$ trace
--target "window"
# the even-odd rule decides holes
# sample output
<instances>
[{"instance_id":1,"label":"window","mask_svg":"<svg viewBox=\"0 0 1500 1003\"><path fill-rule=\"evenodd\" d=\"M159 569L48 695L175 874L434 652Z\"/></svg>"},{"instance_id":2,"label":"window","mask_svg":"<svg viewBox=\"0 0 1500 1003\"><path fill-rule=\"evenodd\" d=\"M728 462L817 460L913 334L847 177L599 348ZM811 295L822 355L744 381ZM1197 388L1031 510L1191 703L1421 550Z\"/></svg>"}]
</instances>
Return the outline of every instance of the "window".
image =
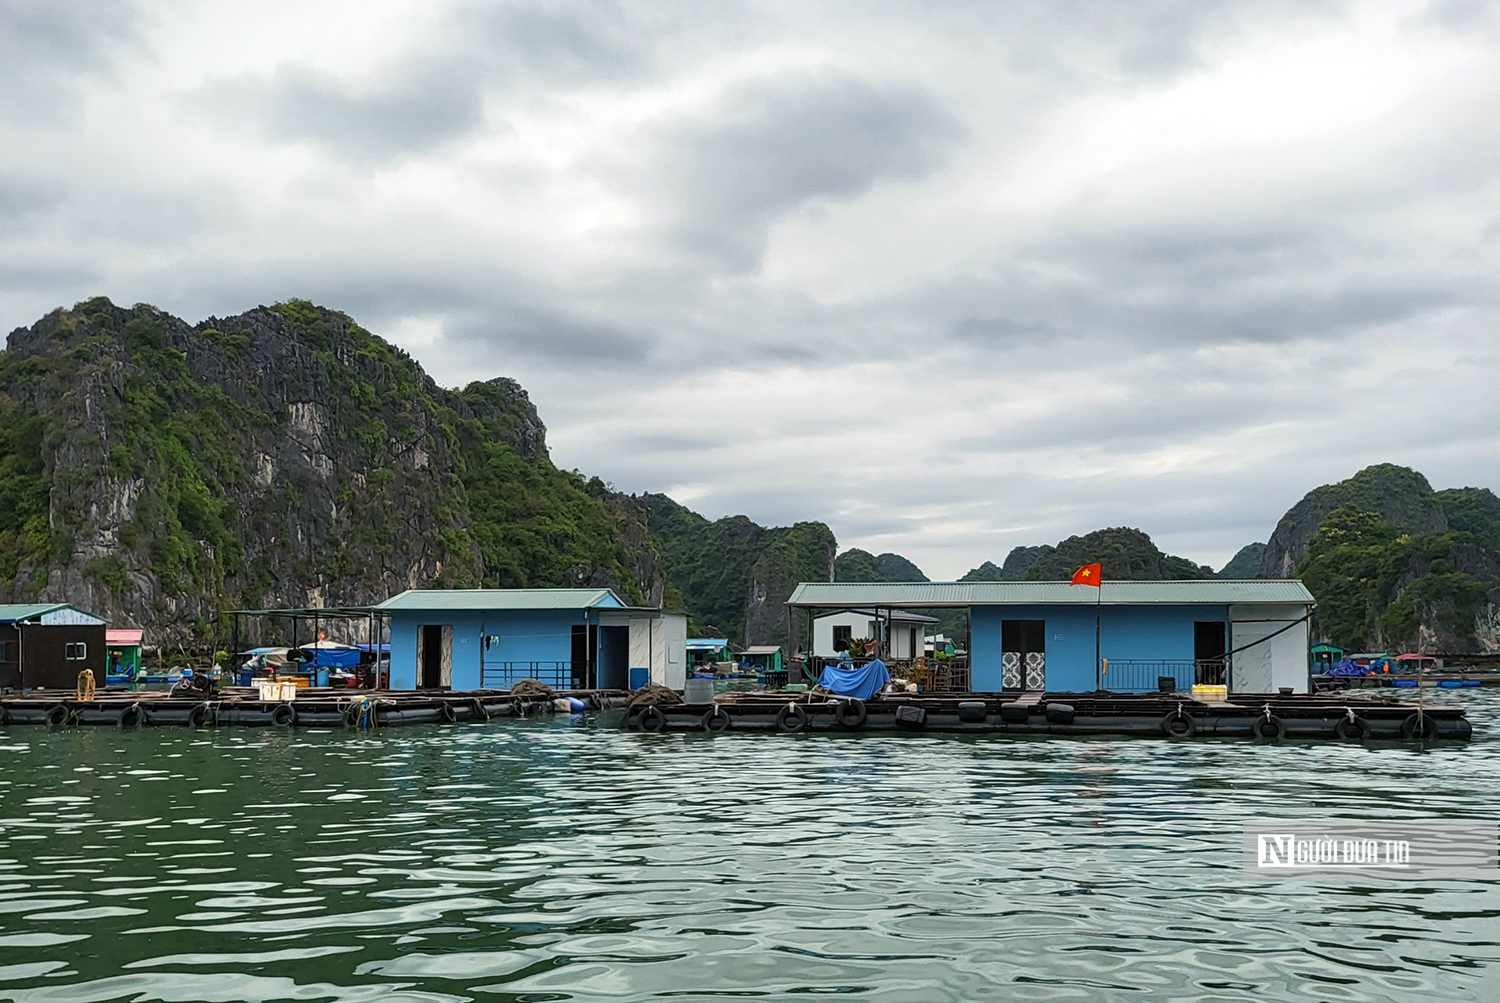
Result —
<instances>
[{"instance_id":1,"label":"window","mask_svg":"<svg viewBox=\"0 0 1500 1003\"><path fill-rule=\"evenodd\" d=\"M12 660L11 653L9 647L10 642L0 641L0 662L4 662Z\"/></svg>"},{"instance_id":2,"label":"window","mask_svg":"<svg viewBox=\"0 0 1500 1003\"><path fill-rule=\"evenodd\" d=\"M832 629L833 631L833 642L832 647L835 652L848 650L849 642L852 637L852 627L845 625L834 625Z\"/></svg>"},{"instance_id":3,"label":"window","mask_svg":"<svg viewBox=\"0 0 1500 1003\"><path fill-rule=\"evenodd\" d=\"M87 658L87 647L85 643L69 643L65 644L65 660L83 660Z\"/></svg>"}]
</instances>

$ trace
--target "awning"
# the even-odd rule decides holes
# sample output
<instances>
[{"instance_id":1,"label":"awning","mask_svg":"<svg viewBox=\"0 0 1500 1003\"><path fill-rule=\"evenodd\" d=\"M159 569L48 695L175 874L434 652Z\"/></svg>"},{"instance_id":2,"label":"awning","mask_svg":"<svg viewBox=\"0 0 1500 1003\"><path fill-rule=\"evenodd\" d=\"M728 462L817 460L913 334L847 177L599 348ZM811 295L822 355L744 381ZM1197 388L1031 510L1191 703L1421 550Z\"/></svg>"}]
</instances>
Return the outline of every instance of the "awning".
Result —
<instances>
[{"instance_id":1,"label":"awning","mask_svg":"<svg viewBox=\"0 0 1500 1003\"><path fill-rule=\"evenodd\" d=\"M143 630L137 629L106 629L106 646L141 646L143 639Z\"/></svg>"}]
</instances>

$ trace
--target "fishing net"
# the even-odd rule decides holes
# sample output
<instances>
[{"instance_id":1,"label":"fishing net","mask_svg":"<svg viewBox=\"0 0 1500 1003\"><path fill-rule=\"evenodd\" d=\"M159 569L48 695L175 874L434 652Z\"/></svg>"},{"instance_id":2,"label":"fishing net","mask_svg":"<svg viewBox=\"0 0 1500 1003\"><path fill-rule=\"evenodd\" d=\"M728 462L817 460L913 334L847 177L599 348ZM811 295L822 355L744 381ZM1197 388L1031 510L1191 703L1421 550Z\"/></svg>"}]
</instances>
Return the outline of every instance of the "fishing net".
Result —
<instances>
[{"instance_id":1,"label":"fishing net","mask_svg":"<svg viewBox=\"0 0 1500 1003\"><path fill-rule=\"evenodd\" d=\"M554 693L553 689L540 681L533 678L524 678L514 683L510 688L510 696L515 697L542 697L551 698Z\"/></svg>"},{"instance_id":2,"label":"fishing net","mask_svg":"<svg viewBox=\"0 0 1500 1003\"><path fill-rule=\"evenodd\" d=\"M627 703L627 707L678 704L683 702L683 696L671 688L658 684L648 684L635 691Z\"/></svg>"}]
</instances>

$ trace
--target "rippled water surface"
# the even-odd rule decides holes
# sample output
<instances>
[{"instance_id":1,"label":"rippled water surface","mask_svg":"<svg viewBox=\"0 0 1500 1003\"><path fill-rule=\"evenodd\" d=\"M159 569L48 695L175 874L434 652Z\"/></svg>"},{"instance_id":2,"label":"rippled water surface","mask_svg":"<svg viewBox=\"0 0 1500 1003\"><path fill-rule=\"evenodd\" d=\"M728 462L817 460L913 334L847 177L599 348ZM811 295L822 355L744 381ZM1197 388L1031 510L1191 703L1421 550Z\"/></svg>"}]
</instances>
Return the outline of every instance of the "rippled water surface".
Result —
<instances>
[{"instance_id":1,"label":"rippled water surface","mask_svg":"<svg viewBox=\"0 0 1500 1003\"><path fill-rule=\"evenodd\" d=\"M618 732L613 718L390 729L374 733L0 728L0 1001L495 1001L709 999L840 992L871 1000L1500 1000L1500 889L1492 882L1261 881L1241 873L1239 822L1272 814L1494 819L1500 780L1500 693L1462 694L1477 728L1474 744L1430 750L1238 743L847 735L643 735Z\"/></svg>"}]
</instances>

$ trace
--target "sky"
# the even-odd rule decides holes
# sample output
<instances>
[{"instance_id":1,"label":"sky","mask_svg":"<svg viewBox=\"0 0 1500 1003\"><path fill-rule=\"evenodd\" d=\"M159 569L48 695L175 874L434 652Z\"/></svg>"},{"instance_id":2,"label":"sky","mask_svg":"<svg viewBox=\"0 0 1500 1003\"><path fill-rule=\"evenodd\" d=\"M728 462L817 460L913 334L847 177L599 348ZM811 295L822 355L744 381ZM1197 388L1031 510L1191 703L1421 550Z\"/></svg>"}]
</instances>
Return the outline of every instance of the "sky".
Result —
<instances>
[{"instance_id":1,"label":"sky","mask_svg":"<svg viewBox=\"0 0 1500 1003\"><path fill-rule=\"evenodd\" d=\"M1219 567L1312 488L1381 461L1415 466L1437 486L1500 485L1500 4L1454 0L1373 3L1050 0L1046 2L459 2L0 3L0 330L92 296L152 304L193 322L299 296L342 311L411 352L445 386L506 375L524 384L546 423L553 459L631 492L662 491L709 517L743 513L766 525L822 519L845 547L903 553L933 578L953 578L1012 549L1119 524L1144 528L1164 550Z\"/></svg>"}]
</instances>

